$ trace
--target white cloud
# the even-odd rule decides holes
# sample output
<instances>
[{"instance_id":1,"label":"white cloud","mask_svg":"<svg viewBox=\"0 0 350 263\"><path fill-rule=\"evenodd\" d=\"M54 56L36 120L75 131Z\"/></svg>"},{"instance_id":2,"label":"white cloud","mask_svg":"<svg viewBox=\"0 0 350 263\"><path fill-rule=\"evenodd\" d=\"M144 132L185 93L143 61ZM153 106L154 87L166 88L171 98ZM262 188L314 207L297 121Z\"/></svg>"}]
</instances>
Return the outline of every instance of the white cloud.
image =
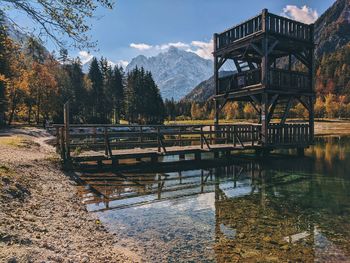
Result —
<instances>
[{"instance_id":1,"label":"white cloud","mask_svg":"<svg viewBox=\"0 0 350 263\"><path fill-rule=\"evenodd\" d=\"M130 47L140 50L148 50L152 48L152 46L144 43L140 43L136 44L137 43L132 43L131 42Z\"/></svg>"},{"instance_id":2,"label":"white cloud","mask_svg":"<svg viewBox=\"0 0 350 263\"><path fill-rule=\"evenodd\" d=\"M93 58L93 54L92 56L89 52L85 51L79 51L79 57L82 63L83 64L87 63L89 60Z\"/></svg>"},{"instance_id":3,"label":"white cloud","mask_svg":"<svg viewBox=\"0 0 350 263\"><path fill-rule=\"evenodd\" d=\"M316 21L319 16L316 10L311 9L313 8L308 7L305 5L300 8L294 5L286 5L285 9L284 7L283 9L283 13L281 14L292 19L308 24L310 24Z\"/></svg>"},{"instance_id":4,"label":"white cloud","mask_svg":"<svg viewBox=\"0 0 350 263\"><path fill-rule=\"evenodd\" d=\"M181 42L178 42L174 43L170 43L159 45L156 46L157 49L165 50L171 47L175 47L181 49L189 48L190 47L189 44L188 44Z\"/></svg>"},{"instance_id":5,"label":"white cloud","mask_svg":"<svg viewBox=\"0 0 350 263\"><path fill-rule=\"evenodd\" d=\"M192 41L191 44L191 49L188 51L195 53L199 56L206 59L211 59L213 58L212 54L213 50L213 41L212 38L209 42L197 41Z\"/></svg>"}]
</instances>

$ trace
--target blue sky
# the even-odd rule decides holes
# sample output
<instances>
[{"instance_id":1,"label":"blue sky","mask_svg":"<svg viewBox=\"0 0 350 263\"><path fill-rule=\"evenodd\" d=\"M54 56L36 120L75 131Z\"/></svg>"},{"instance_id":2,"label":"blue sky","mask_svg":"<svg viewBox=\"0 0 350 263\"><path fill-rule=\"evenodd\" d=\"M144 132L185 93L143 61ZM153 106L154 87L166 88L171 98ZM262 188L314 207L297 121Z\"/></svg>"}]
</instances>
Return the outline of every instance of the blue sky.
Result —
<instances>
[{"instance_id":1,"label":"blue sky","mask_svg":"<svg viewBox=\"0 0 350 263\"><path fill-rule=\"evenodd\" d=\"M91 34L93 39L98 41L98 51L90 51L93 55L106 57L113 62L128 61L140 54L150 56L166 50L171 44L189 51L195 52L205 58L210 58L211 45L210 41L214 32L220 32L231 26L247 19L259 13L264 8L268 8L270 12L286 15L299 20L306 20L311 21L321 14L334 3L334 0L315 0L303 1L291 0L287 1L281 0L248 0L244 1L226 0L117 0L113 10L98 8L98 19L93 20ZM80 55L83 61L91 56L84 50L76 50L70 49L70 56ZM54 49L53 44L47 43L48 50ZM23 17L22 24L26 21Z\"/></svg>"}]
</instances>

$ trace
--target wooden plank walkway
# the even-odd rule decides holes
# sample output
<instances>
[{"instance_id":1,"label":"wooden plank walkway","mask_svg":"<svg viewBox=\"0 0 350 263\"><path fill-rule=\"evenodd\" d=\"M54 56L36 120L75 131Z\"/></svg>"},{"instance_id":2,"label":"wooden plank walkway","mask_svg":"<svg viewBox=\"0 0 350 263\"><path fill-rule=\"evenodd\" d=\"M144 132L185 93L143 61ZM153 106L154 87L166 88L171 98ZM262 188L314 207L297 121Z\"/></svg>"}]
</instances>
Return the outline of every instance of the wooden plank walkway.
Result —
<instances>
[{"instance_id":1,"label":"wooden plank walkway","mask_svg":"<svg viewBox=\"0 0 350 263\"><path fill-rule=\"evenodd\" d=\"M106 156L103 151L88 151L84 152L78 156L72 157L77 161L86 161L100 159L123 159L142 158L146 158L159 157L169 155L176 155L195 154L225 152L229 151L242 150L255 149L260 147L258 145L254 146L250 143L243 143L243 145L225 144L216 144L210 145L210 148L203 148L199 145L189 146L176 146L166 147L166 152L159 152L157 147L149 148L136 148L130 149L112 150L112 156Z\"/></svg>"}]
</instances>

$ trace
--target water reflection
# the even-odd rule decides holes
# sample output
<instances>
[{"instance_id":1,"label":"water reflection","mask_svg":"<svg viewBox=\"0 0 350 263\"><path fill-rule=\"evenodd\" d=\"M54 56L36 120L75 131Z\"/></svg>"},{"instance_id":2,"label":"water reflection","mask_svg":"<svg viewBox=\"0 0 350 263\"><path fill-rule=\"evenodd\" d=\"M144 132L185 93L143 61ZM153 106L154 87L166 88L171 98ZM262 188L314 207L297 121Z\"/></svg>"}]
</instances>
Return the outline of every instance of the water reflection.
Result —
<instances>
[{"instance_id":1,"label":"water reflection","mask_svg":"<svg viewBox=\"0 0 350 263\"><path fill-rule=\"evenodd\" d=\"M305 158L288 157L276 155L268 159L256 160L248 156L231 158L230 162L223 166L202 169L182 170L178 168L171 171L151 171L143 172L84 174L83 178L91 185L83 193L88 209L97 213L108 230L117 234L123 245L135 251L146 261L186 262L190 261L221 262L279 262L283 261L302 262L350 262L350 194L350 137L325 137L317 139L316 144L307 151Z\"/></svg>"}]
</instances>

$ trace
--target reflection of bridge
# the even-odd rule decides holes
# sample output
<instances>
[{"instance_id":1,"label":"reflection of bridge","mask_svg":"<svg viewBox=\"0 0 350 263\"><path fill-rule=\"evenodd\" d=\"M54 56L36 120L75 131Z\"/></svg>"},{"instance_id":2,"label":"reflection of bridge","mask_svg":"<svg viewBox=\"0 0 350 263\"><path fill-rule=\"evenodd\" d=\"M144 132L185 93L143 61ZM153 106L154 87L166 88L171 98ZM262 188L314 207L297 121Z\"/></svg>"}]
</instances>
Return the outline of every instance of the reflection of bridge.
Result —
<instances>
[{"instance_id":1,"label":"reflection of bridge","mask_svg":"<svg viewBox=\"0 0 350 263\"><path fill-rule=\"evenodd\" d=\"M238 159L234 158L224 166L215 166L198 169L188 168L180 170L178 166L171 169L167 168L149 169L149 172L142 169L138 172L92 172L83 172L80 177L90 188L89 195L86 196L85 203L88 204L91 210L96 210L117 209L146 204L189 196L193 196L205 193L214 192L225 199L236 196L252 194L259 190L262 186L267 187L270 183L268 178L264 178L264 171L260 163L243 159ZM274 184L285 184L305 179L303 176L294 177L291 181L286 180L287 175L282 175L278 178L274 178Z\"/></svg>"},{"instance_id":2,"label":"reflection of bridge","mask_svg":"<svg viewBox=\"0 0 350 263\"><path fill-rule=\"evenodd\" d=\"M250 184L250 180L247 173L251 170L251 176L255 176L254 172L248 164L242 165L232 165L225 167L220 167L195 170L149 173L120 173L91 174L85 173L79 177L93 189L94 194L84 201L88 204L94 204L98 203L98 207L94 205L90 206L92 210L118 209L123 208L142 205L162 201L197 195L216 191L220 185L221 189L231 190L240 187L241 191L244 184L244 191L254 191Z\"/></svg>"}]
</instances>

